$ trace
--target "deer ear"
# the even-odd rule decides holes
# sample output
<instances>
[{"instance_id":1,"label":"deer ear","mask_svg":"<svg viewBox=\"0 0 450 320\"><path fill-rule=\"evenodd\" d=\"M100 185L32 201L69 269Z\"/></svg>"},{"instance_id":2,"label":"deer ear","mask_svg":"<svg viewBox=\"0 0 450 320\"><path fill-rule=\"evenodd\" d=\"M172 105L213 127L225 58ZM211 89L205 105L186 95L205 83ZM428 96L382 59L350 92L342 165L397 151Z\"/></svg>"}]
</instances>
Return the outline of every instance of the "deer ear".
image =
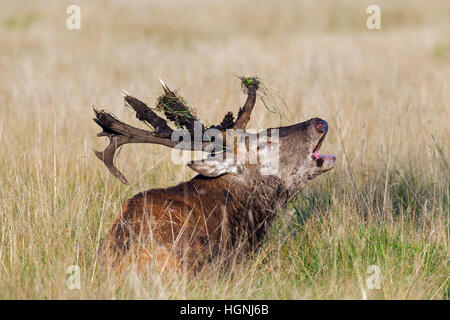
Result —
<instances>
[{"instance_id":1,"label":"deer ear","mask_svg":"<svg viewBox=\"0 0 450 320\"><path fill-rule=\"evenodd\" d=\"M243 169L242 166L235 161L234 157L226 157L224 160L221 156L206 159L199 161L186 163L193 170L199 173L204 176L211 177L217 177L226 173L241 174Z\"/></svg>"}]
</instances>

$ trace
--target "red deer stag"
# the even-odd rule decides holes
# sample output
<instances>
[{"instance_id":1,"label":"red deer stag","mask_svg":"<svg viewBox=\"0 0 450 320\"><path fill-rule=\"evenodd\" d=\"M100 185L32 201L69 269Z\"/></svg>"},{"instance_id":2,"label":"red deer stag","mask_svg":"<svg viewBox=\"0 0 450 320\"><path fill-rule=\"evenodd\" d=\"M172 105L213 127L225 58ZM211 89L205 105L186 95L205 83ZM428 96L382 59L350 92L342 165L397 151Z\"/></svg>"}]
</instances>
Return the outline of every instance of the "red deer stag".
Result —
<instances>
[{"instance_id":1,"label":"red deer stag","mask_svg":"<svg viewBox=\"0 0 450 320\"><path fill-rule=\"evenodd\" d=\"M113 163L115 153L120 146L130 143L152 143L180 149L205 151L208 155L205 160L187 163L190 168L199 173L191 180L166 189L153 189L139 193L126 202L102 242L98 254L102 264L125 267L133 260L141 270L153 265L160 270L183 268L196 272L211 261L228 261L231 257L244 256L259 248L277 212L293 200L310 180L334 167L335 156L320 155L318 151L328 131L328 123L318 118L288 126L263 130L257 134L244 131L255 103L260 83L257 78L241 78L243 89L249 96L235 119L230 111L219 125L207 127L200 122L178 96L162 82L164 93L158 100L156 110L164 114L166 119L175 123L179 129L173 130L166 121L145 104L126 93L124 99L134 109L137 118L153 127L153 131L143 130L123 123L107 112L94 109L95 115L94 121L104 129L98 136L106 136L111 141L103 152L95 152L96 156L106 165L110 172L122 182L128 184L126 179ZM191 141L193 135L201 138Z\"/></svg>"}]
</instances>

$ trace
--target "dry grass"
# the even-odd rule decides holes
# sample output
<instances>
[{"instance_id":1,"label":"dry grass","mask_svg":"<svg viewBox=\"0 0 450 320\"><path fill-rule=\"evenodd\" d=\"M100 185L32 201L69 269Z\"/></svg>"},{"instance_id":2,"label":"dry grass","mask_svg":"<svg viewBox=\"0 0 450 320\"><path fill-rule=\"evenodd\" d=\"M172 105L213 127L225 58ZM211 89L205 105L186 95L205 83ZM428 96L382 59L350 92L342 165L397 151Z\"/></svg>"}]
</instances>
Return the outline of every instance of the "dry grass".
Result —
<instances>
[{"instance_id":1,"label":"dry grass","mask_svg":"<svg viewBox=\"0 0 450 320\"><path fill-rule=\"evenodd\" d=\"M80 1L83 27L78 32L65 29L65 1L5 1L0 12L0 298L292 298L329 298L440 299L449 297L449 205L450 35L450 3L446 1L378 1L382 11L382 30L369 32L365 26L367 1L258 1L257 7L251 1L183 1L137 2L132 6L124 1ZM138 276L132 271L120 277L97 272L94 255L100 238L106 232L123 201L141 190L172 185L194 175L189 169L171 164L169 150L154 145L124 147L117 164L133 184L127 188L111 177L90 149L101 147L92 118L91 104L107 108L124 120L137 124L133 116L123 105L120 94L122 88L152 104L160 92L159 76L184 96L209 123L218 121L226 110L236 110L244 101L235 75L259 75L272 92L270 106L285 113L281 120L259 102L250 125L254 127L288 125L317 115L329 121L330 133L323 149L338 156L336 169L312 182L288 211L282 213L262 253L225 275L210 274L193 280L179 274L163 280L156 274ZM81 266L81 290L66 289L66 267L75 264ZM378 265L382 272L381 290L369 290L366 285L368 265Z\"/></svg>"}]
</instances>

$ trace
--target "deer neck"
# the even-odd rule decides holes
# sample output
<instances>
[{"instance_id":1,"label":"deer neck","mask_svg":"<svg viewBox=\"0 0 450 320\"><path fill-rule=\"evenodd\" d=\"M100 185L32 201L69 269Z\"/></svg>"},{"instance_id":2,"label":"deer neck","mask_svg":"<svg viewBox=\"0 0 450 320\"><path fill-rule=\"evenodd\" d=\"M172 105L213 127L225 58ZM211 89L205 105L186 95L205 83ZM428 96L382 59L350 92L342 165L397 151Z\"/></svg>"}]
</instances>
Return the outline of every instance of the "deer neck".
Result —
<instances>
[{"instance_id":1,"label":"deer neck","mask_svg":"<svg viewBox=\"0 0 450 320\"><path fill-rule=\"evenodd\" d=\"M292 187L288 187L283 184L281 179L275 176L262 176L250 178L225 174L217 178L207 178L200 175L189 181L194 187L195 193L199 190L208 190L208 194L204 194L202 204L203 208L220 216L220 222L225 218L221 216L225 210L227 216L226 218L230 232L233 239L237 239L242 236L242 232L252 233L255 235L251 240L253 247L257 247L266 234L278 212L297 196L303 186Z\"/></svg>"}]
</instances>

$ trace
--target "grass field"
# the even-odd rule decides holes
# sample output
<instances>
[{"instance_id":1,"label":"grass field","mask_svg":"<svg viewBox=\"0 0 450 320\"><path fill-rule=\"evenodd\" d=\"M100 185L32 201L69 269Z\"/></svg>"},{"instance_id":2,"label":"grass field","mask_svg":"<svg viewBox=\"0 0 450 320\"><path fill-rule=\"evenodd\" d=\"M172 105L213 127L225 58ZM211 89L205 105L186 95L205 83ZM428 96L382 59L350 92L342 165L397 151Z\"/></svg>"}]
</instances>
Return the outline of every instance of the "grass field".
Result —
<instances>
[{"instance_id":1,"label":"grass field","mask_svg":"<svg viewBox=\"0 0 450 320\"><path fill-rule=\"evenodd\" d=\"M381 7L381 29L369 31L366 27L368 1L257 1L181 1L135 2L133 6L124 1L3 1L0 20L0 299L131 299L135 298L246 299L449 299L449 254L450 38L450 1L375 1ZM133 269L122 275L100 273L94 257L101 237L106 233L123 202L140 190L173 185L195 175L187 167L172 164L169 150L159 146L133 145L124 147L116 161L131 183L128 188L112 177L101 162L96 159L91 149L101 149L107 142L95 136L99 129L92 120L92 104L109 110L126 122L139 125L120 97L122 88L152 105L161 91L157 78L163 78L170 87L178 90L208 123L218 122L226 111L236 111L245 99L236 75L258 75L268 89L267 108L258 100L250 125L254 128L292 124L317 116L327 120L331 129L321 150L337 155L336 168L313 181L280 216L260 253L224 275L211 270L193 280L182 274L162 278L157 274L138 275ZM81 7L81 30L66 29L66 7L74 2ZM81 267L81 289L69 290L66 284L69 265ZM370 289L372 264L380 269L380 289Z\"/></svg>"}]
</instances>

